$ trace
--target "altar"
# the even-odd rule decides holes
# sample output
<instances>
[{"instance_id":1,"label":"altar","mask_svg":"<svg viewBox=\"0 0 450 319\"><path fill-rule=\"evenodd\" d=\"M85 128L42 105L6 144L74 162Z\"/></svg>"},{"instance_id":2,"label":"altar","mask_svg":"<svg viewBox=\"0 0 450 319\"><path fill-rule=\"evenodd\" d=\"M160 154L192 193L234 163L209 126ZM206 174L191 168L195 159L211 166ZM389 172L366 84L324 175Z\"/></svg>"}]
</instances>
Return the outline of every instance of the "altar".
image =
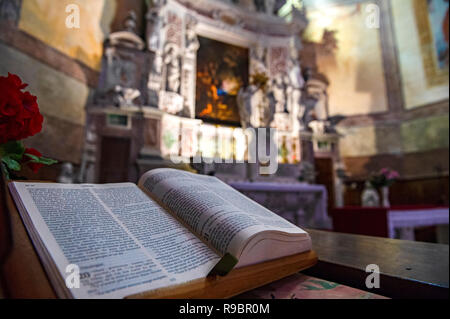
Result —
<instances>
[{"instance_id":1,"label":"altar","mask_svg":"<svg viewBox=\"0 0 450 319\"><path fill-rule=\"evenodd\" d=\"M146 36L142 39L136 32L136 17L132 11L124 23L124 30L110 34L105 44L100 80L92 103L86 107L87 119L84 149L79 180L87 183L127 181L135 182L144 172L157 167L174 167L206 174L213 172L225 181L298 182L301 163L308 163L313 167L316 156L330 157L336 170L340 167L338 145L339 137L329 119L328 110L327 81L322 74L298 58L303 46L301 35L308 23L304 10L294 8L289 20L276 15L271 8L238 7L229 1L158 0L150 4L146 17ZM267 134L265 141L258 140L261 133ZM263 171L269 166L274 169Z\"/></svg>"}]
</instances>

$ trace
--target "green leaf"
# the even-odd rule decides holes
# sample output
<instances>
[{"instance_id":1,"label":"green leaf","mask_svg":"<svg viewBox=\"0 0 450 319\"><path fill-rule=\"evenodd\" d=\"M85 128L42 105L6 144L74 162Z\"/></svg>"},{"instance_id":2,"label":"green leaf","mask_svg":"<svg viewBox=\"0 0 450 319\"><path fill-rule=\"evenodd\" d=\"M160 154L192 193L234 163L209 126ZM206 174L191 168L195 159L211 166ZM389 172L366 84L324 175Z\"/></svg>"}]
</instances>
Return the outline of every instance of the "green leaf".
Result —
<instances>
[{"instance_id":1,"label":"green leaf","mask_svg":"<svg viewBox=\"0 0 450 319\"><path fill-rule=\"evenodd\" d=\"M54 164L58 163L58 161L53 159L42 157L40 157L38 162L35 163L38 163L49 166ZM33 160L32 162L34 162Z\"/></svg>"},{"instance_id":2,"label":"green leaf","mask_svg":"<svg viewBox=\"0 0 450 319\"><path fill-rule=\"evenodd\" d=\"M0 162L1 170L2 170L6 180L8 180L6 181L10 180L10 175L8 170L6 166L3 162L3 161Z\"/></svg>"},{"instance_id":3,"label":"green leaf","mask_svg":"<svg viewBox=\"0 0 450 319\"><path fill-rule=\"evenodd\" d=\"M20 171L21 167L20 163L14 159L8 156L4 157L2 157L2 161L6 166L9 169L15 171Z\"/></svg>"},{"instance_id":4,"label":"green leaf","mask_svg":"<svg viewBox=\"0 0 450 319\"><path fill-rule=\"evenodd\" d=\"M17 161L21 160L25 151L25 148L21 142L17 141L13 141L0 145L0 157L8 157Z\"/></svg>"},{"instance_id":5,"label":"green leaf","mask_svg":"<svg viewBox=\"0 0 450 319\"><path fill-rule=\"evenodd\" d=\"M30 158L32 163L36 163L46 165L52 165L58 163L58 161L51 159L43 157L39 157L35 155L31 154L25 153L25 157L26 156Z\"/></svg>"},{"instance_id":6,"label":"green leaf","mask_svg":"<svg viewBox=\"0 0 450 319\"><path fill-rule=\"evenodd\" d=\"M39 157L35 155L27 153L24 154L24 155L30 158L31 158L32 161L38 161L39 159Z\"/></svg>"}]
</instances>

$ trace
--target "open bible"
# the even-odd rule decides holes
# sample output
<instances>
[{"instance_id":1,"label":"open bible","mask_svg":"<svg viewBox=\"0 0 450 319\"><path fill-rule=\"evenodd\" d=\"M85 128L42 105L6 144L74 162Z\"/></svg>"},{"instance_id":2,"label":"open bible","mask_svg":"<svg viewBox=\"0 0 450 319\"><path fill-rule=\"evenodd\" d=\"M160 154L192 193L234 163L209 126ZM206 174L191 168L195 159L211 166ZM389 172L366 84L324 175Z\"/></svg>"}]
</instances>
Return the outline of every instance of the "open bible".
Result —
<instances>
[{"instance_id":1,"label":"open bible","mask_svg":"<svg viewBox=\"0 0 450 319\"><path fill-rule=\"evenodd\" d=\"M57 295L68 298L122 298L172 287L179 287L200 281L205 288L207 278L218 277L227 278L229 272L238 274L238 270L250 269L254 265L267 263L273 269L273 261L311 251L311 240L306 232L251 200L216 178L172 169L156 169L144 174L137 185L130 183L96 185L86 184L77 185L44 183L14 182L9 184L10 191L26 228ZM309 255L302 269L314 264L315 259ZM242 292L246 286L241 284L235 292ZM284 272L280 268L277 280ZM228 295L233 295L234 291L227 291Z\"/></svg>"}]
</instances>

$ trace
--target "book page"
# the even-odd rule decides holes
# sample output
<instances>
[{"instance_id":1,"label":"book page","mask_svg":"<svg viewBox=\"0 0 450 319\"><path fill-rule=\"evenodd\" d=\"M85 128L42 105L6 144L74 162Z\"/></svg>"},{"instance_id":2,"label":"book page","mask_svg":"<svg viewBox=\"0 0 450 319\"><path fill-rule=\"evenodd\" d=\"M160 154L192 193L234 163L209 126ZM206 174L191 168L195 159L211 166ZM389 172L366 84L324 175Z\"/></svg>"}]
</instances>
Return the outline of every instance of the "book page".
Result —
<instances>
[{"instance_id":1,"label":"book page","mask_svg":"<svg viewBox=\"0 0 450 319\"><path fill-rule=\"evenodd\" d=\"M157 169L144 174L139 183L140 187L160 201L180 219L192 228L192 230L217 250L221 254L229 253L239 259L247 241L257 234L266 231L277 232L287 237L298 236L308 236L306 232L253 201L214 177L199 175L172 169Z\"/></svg>"},{"instance_id":2,"label":"book page","mask_svg":"<svg viewBox=\"0 0 450 319\"><path fill-rule=\"evenodd\" d=\"M29 183L13 183L13 195L27 211L33 227L39 234L48 252L54 260L62 278L67 278L66 268L70 263L79 266L81 282L80 288L69 289L75 298L121 298L134 294L205 277L221 258L210 248L133 184L85 185L72 185Z\"/></svg>"}]
</instances>

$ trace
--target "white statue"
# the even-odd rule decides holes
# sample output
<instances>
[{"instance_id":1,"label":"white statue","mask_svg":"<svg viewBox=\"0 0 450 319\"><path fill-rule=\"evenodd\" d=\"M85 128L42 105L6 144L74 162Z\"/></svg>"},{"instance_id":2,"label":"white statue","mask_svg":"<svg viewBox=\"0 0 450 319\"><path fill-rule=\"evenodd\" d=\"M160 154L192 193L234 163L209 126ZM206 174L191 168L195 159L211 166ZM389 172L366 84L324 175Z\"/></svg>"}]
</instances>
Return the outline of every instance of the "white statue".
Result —
<instances>
[{"instance_id":1,"label":"white statue","mask_svg":"<svg viewBox=\"0 0 450 319\"><path fill-rule=\"evenodd\" d=\"M181 69L180 60L179 49L177 45L170 43L166 45L164 59L164 63L166 66L167 85L166 90L171 92L178 93L181 83L181 72L180 67Z\"/></svg>"},{"instance_id":2,"label":"white statue","mask_svg":"<svg viewBox=\"0 0 450 319\"><path fill-rule=\"evenodd\" d=\"M114 90L115 94L115 102L116 106L121 107L126 107L135 106L134 101L142 95L138 89L128 88L124 88L119 85L116 85Z\"/></svg>"},{"instance_id":3,"label":"white statue","mask_svg":"<svg viewBox=\"0 0 450 319\"><path fill-rule=\"evenodd\" d=\"M286 76L280 73L276 75L271 86L275 101L276 101L275 110L276 113L282 113L287 111L287 84L288 82Z\"/></svg>"},{"instance_id":4,"label":"white statue","mask_svg":"<svg viewBox=\"0 0 450 319\"><path fill-rule=\"evenodd\" d=\"M190 56L195 56L197 52L200 47L200 45L195 28L197 22L194 18L190 18L186 25L186 38L185 49L185 53Z\"/></svg>"},{"instance_id":5,"label":"white statue","mask_svg":"<svg viewBox=\"0 0 450 319\"><path fill-rule=\"evenodd\" d=\"M314 106L314 116L316 120L321 121L328 121L328 100L326 91L327 87L326 83L319 80L313 79L309 79L307 85L307 94L312 97L316 102Z\"/></svg>"},{"instance_id":6,"label":"white statue","mask_svg":"<svg viewBox=\"0 0 450 319\"><path fill-rule=\"evenodd\" d=\"M287 94L288 98L287 107L288 111L292 114L292 117L294 121L294 129L296 130L301 129L301 122L297 119L301 119L303 117L305 109L301 103L302 90L305 84L301 69L298 55L298 51L295 45L290 48L290 57L288 61L288 72L289 84L287 90Z\"/></svg>"},{"instance_id":7,"label":"white statue","mask_svg":"<svg viewBox=\"0 0 450 319\"><path fill-rule=\"evenodd\" d=\"M161 55L156 51L153 62L151 70L149 74L149 79L147 84L149 96L149 104L152 106L159 106L159 93L161 89L162 83L162 77L163 59Z\"/></svg>"},{"instance_id":8,"label":"white statue","mask_svg":"<svg viewBox=\"0 0 450 319\"><path fill-rule=\"evenodd\" d=\"M317 79L309 78L306 83L306 87L303 94L302 99L302 107L304 107L303 115L300 118L300 113L299 115L301 126L304 129L309 127L313 128L309 125L314 121L320 122L313 125L316 130L321 131L325 131L327 126L329 125L328 118L328 106L327 87L327 83Z\"/></svg>"},{"instance_id":9,"label":"white statue","mask_svg":"<svg viewBox=\"0 0 450 319\"><path fill-rule=\"evenodd\" d=\"M255 85L250 85L245 88L241 88L238 94L237 99L242 128L245 129L251 126L252 102L252 98L255 93L258 89Z\"/></svg>"},{"instance_id":10,"label":"white statue","mask_svg":"<svg viewBox=\"0 0 450 319\"><path fill-rule=\"evenodd\" d=\"M266 57L267 49L259 44L256 47L252 48L251 53L250 66L250 70L251 74L267 74L268 72L267 73Z\"/></svg>"},{"instance_id":11,"label":"white statue","mask_svg":"<svg viewBox=\"0 0 450 319\"><path fill-rule=\"evenodd\" d=\"M311 128L314 133L320 135L324 135L329 124L328 122L324 121L323 121L314 120L309 123L309 128Z\"/></svg>"},{"instance_id":12,"label":"white statue","mask_svg":"<svg viewBox=\"0 0 450 319\"><path fill-rule=\"evenodd\" d=\"M131 106L135 105L134 102L135 100L141 96L141 94L139 90L131 88L127 88L123 90L123 97L125 106Z\"/></svg>"},{"instance_id":13,"label":"white statue","mask_svg":"<svg viewBox=\"0 0 450 319\"><path fill-rule=\"evenodd\" d=\"M249 127L257 128L268 127L271 120L271 100L273 100L273 95L267 95L264 89L256 86L257 85L250 85L246 88L241 88L238 94L237 101L238 104L242 127L245 129Z\"/></svg>"},{"instance_id":14,"label":"white statue","mask_svg":"<svg viewBox=\"0 0 450 319\"><path fill-rule=\"evenodd\" d=\"M163 30L166 24L162 15L162 7L166 4L166 0L153 0L153 6L149 10L147 14L147 42L148 50L152 51L156 51L160 50L160 44L161 34L163 34Z\"/></svg>"},{"instance_id":15,"label":"white statue","mask_svg":"<svg viewBox=\"0 0 450 319\"><path fill-rule=\"evenodd\" d=\"M270 122L270 116L269 101L265 91L261 87L253 94L251 102L252 111L250 119L251 126L257 128L264 127L268 127Z\"/></svg>"}]
</instances>

